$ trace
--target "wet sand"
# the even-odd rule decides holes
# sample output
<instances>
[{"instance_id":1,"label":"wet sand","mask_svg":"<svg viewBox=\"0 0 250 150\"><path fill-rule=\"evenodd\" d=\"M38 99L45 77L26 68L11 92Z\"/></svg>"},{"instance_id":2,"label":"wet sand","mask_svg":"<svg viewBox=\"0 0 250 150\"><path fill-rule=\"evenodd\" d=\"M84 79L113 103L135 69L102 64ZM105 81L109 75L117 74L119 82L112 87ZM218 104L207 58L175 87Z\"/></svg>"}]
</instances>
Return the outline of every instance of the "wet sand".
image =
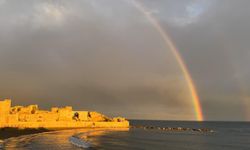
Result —
<instances>
[{"instance_id":1,"label":"wet sand","mask_svg":"<svg viewBox=\"0 0 250 150\"><path fill-rule=\"evenodd\" d=\"M0 131L0 140L3 140L11 137L15 137L23 135L33 134L38 133L50 131L50 130L44 128L32 129L26 128L26 129L10 128L1 128Z\"/></svg>"}]
</instances>

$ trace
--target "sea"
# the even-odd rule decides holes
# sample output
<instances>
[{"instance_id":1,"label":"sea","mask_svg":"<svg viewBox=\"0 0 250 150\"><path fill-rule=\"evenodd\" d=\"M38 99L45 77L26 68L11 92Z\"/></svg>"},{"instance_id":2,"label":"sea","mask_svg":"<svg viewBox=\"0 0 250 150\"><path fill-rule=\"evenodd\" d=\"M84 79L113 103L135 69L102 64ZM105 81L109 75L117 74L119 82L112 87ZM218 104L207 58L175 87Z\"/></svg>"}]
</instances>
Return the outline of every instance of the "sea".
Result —
<instances>
[{"instance_id":1,"label":"sea","mask_svg":"<svg viewBox=\"0 0 250 150\"><path fill-rule=\"evenodd\" d=\"M14 137L4 140L3 149L10 150L27 150L31 149L38 150L84 150L82 149L91 150L250 150L250 122L213 122L175 121L163 121L141 120L131 120L131 125L136 126L143 126L168 127L178 127L193 128L197 129L202 128L207 128L212 130L215 132L205 132L183 131L166 131L155 129L134 128L128 129L77 129L54 131Z\"/></svg>"}]
</instances>

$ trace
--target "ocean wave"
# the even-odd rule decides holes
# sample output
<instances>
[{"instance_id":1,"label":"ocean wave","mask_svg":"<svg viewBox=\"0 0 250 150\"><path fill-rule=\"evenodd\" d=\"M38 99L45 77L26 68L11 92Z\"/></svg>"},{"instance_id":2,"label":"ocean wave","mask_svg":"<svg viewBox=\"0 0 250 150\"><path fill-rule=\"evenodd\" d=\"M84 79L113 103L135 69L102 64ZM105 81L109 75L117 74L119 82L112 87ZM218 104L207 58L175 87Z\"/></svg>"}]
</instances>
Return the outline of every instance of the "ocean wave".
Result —
<instances>
[{"instance_id":1,"label":"ocean wave","mask_svg":"<svg viewBox=\"0 0 250 150\"><path fill-rule=\"evenodd\" d=\"M94 149L102 147L103 142L99 139L103 137L105 138L111 133L114 131L128 131L128 129L70 129L68 130L62 130L46 132L27 135L17 136L19 137L12 137L4 140L1 142L0 140L0 150L3 149L36 149L38 150L45 149ZM107 139L108 142L112 142L112 139Z\"/></svg>"},{"instance_id":2,"label":"ocean wave","mask_svg":"<svg viewBox=\"0 0 250 150\"><path fill-rule=\"evenodd\" d=\"M88 142L83 140L83 139L80 138L76 136L72 136L69 138L69 142L74 145L81 148L90 148L91 147L91 143Z\"/></svg>"},{"instance_id":3,"label":"ocean wave","mask_svg":"<svg viewBox=\"0 0 250 150\"><path fill-rule=\"evenodd\" d=\"M75 134L68 138L69 142L74 145L81 148L89 148L93 149L95 146L95 148L100 146L96 140L97 139L92 137L99 137L104 135L108 133L108 132L119 131L128 131L128 128L124 129L96 129L89 131L83 132L79 132Z\"/></svg>"},{"instance_id":4,"label":"ocean wave","mask_svg":"<svg viewBox=\"0 0 250 150\"><path fill-rule=\"evenodd\" d=\"M0 140L0 149L1 149L5 148L3 146L4 141Z\"/></svg>"},{"instance_id":5,"label":"ocean wave","mask_svg":"<svg viewBox=\"0 0 250 150\"><path fill-rule=\"evenodd\" d=\"M101 133L108 131L106 130L93 130L91 131L79 132L73 135L68 139L70 143L78 147L83 148L94 148L91 146L93 146L91 142L86 139L90 136L94 136L92 135L97 136L103 134Z\"/></svg>"}]
</instances>

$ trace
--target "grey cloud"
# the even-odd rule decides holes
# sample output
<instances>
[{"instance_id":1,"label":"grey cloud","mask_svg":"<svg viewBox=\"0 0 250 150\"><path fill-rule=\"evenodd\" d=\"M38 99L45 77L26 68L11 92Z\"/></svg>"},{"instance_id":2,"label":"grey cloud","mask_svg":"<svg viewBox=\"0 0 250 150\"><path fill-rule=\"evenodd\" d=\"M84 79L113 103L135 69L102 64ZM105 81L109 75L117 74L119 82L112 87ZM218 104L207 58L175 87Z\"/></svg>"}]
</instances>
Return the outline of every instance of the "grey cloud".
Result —
<instances>
[{"instance_id":1,"label":"grey cloud","mask_svg":"<svg viewBox=\"0 0 250 150\"><path fill-rule=\"evenodd\" d=\"M109 1L105 2L97 1L31 1L22 2L21 7L17 1L5 3L0 16L2 24L0 31L2 33L0 37L0 67L2 71L0 76L1 84L1 97L9 97L13 98L15 104L23 104L38 103L41 107L46 108L56 105L71 105L77 109L84 109L101 111L110 115L120 115L132 118L142 118L173 119L193 119L193 114L192 105L190 105L190 95L183 77L177 64L170 51L166 51L166 47L161 38L139 11L126 2ZM148 112L158 112L159 116L152 114ZM140 113L137 112L139 107Z\"/></svg>"},{"instance_id":2,"label":"grey cloud","mask_svg":"<svg viewBox=\"0 0 250 150\"><path fill-rule=\"evenodd\" d=\"M15 104L24 104L37 103L45 109L55 105L71 105L77 109L85 109L101 111L110 115L119 115L131 118L164 119L195 119L189 91L185 80L173 55L165 45L160 36L143 14L139 11L128 1L119 1L115 0L99 1L95 0L71 1L26 1L22 3L15 1L0 1L0 83L1 97L12 97ZM170 35L183 57L197 86L206 119L211 120L243 120L245 115L242 108L243 99L248 97L249 87L249 81L248 77L250 73L248 69L249 59L248 41L250 34L248 29L250 21L248 15L248 1L235 1L185 0L181 1L165 0L154 1L148 0L142 0L141 2L153 16L157 18L162 26ZM173 18L188 22L184 25L177 25Z\"/></svg>"},{"instance_id":3,"label":"grey cloud","mask_svg":"<svg viewBox=\"0 0 250 150\"><path fill-rule=\"evenodd\" d=\"M250 38L249 25L250 22L248 9L249 1L235 1L231 0L213 1L178 1L178 4L171 1L165 1L165 3L174 3L172 9L181 9L181 13L189 3L201 3L206 4L210 7L204 6L206 9L194 23L184 26L178 26L171 23L171 17L165 17L169 10L163 5L159 6L158 4L163 2L152 1L146 6L155 9L158 7L160 13L155 15L160 21L166 31L168 31L179 49L197 85L202 102L206 118L210 120L250 120L244 116L247 116L243 110L249 110L250 105L243 101L243 98L249 95L249 79L248 77L250 72L247 68L249 61L249 44L248 39ZM178 17L178 11L172 11L176 13Z\"/></svg>"}]
</instances>

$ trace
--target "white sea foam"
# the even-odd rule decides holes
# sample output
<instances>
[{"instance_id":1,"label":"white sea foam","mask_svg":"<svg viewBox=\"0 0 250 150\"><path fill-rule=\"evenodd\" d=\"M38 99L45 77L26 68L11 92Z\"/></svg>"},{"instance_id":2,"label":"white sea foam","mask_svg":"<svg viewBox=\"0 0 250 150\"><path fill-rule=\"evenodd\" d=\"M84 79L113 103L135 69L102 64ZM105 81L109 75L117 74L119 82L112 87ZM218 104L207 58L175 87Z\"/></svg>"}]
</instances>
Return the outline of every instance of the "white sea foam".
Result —
<instances>
[{"instance_id":1,"label":"white sea foam","mask_svg":"<svg viewBox=\"0 0 250 150\"><path fill-rule=\"evenodd\" d=\"M92 134L97 132L101 132L105 130L93 130L91 131L85 132L81 132L73 135L70 137L69 138L69 142L74 145L82 148L91 148L93 145L89 142L86 140L88 136ZM106 129L105 131L107 131ZM83 138L84 137L86 138Z\"/></svg>"},{"instance_id":2,"label":"white sea foam","mask_svg":"<svg viewBox=\"0 0 250 150\"><path fill-rule=\"evenodd\" d=\"M89 142L85 141L82 139L76 136L71 136L69 139L70 143L71 143L76 146L83 148L90 148L91 146L91 144Z\"/></svg>"},{"instance_id":3,"label":"white sea foam","mask_svg":"<svg viewBox=\"0 0 250 150\"><path fill-rule=\"evenodd\" d=\"M0 149L3 149L3 145L4 141L0 140Z\"/></svg>"}]
</instances>

